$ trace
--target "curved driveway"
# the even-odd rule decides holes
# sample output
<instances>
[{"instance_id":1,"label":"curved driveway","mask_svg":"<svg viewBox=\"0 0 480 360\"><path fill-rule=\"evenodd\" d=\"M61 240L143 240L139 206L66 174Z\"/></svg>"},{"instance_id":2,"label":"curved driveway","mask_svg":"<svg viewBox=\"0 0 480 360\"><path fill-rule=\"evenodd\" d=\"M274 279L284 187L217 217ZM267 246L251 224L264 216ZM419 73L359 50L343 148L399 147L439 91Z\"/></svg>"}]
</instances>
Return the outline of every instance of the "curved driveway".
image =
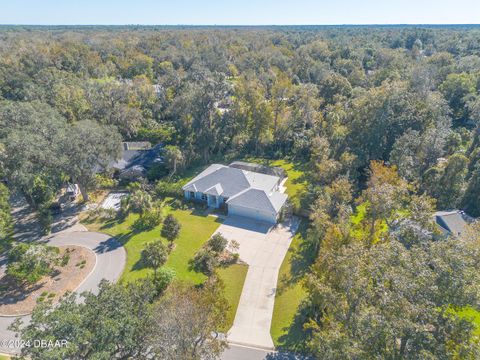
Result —
<instances>
[{"instance_id":1,"label":"curved driveway","mask_svg":"<svg viewBox=\"0 0 480 360\"><path fill-rule=\"evenodd\" d=\"M67 232L59 233L45 240L44 242L54 246L71 245L83 246L92 250L96 255L96 263L94 269L75 291L79 293L86 291L98 292L98 283L103 279L111 281L116 281L120 276L124 268L126 259L126 252L122 245L115 239L107 235L99 233L82 231L78 232ZM0 345L2 340L9 340L15 338L15 334L7 329L8 327L17 317L0 317ZM0 347L0 353L11 353L18 352L20 349L4 348ZM29 320L29 316L21 317L24 322Z\"/></svg>"}]
</instances>

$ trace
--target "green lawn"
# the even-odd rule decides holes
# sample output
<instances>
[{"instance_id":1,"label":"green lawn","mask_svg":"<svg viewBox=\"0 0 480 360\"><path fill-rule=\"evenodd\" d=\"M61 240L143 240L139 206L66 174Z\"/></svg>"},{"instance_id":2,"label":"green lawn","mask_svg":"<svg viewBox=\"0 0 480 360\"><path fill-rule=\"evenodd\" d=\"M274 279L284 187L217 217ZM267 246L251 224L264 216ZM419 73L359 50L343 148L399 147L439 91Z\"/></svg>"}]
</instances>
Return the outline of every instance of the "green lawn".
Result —
<instances>
[{"instance_id":1,"label":"green lawn","mask_svg":"<svg viewBox=\"0 0 480 360\"><path fill-rule=\"evenodd\" d=\"M194 211L190 210L182 210L165 207L165 214L170 213L176 217L182 226L179 236L174 242L175 246L169 256L165 266L172 269L176 272L176 279L193 284L199 284L205 280L206 276L190 269L189 262L194 255L211 236L221 223L218 219L212 216L206 216L200 212L198 214ZM120 281L130 281L141 278L153 273L152 269L143 267L141 263L141 252L146 243L159 239L167 243L166 239L161 238L160 233L161 225L151 230L142 232L136 232L132 230L132 225L139 216L136 214L131 214L124 221L120 222L114 221L106 224L98 223L90 223L84 224L90 229L94 231L99 231L114 236L122 242L127 252L127 261L126 266Z\"/></svg>"},{"instance_id":2,"label":"green lawn","mask_svg":"<svg viewBox=\"0 0 480 360\"><path fill-rule=\"evenodd\" d=\"M0 356L0 360L10 360L11 358L7 356L1 355Z\"/></svg>"},{"instance_id":3,"label":"green lawn","mask_svg":"<svg viewBox=\"0 0 480 360\"><path fill-rule=\"evenodd\" d=\"M288 178L285 185L287 195L291 198L295 198L301 195L306 189L307 184L304 178L304 172L300 168L300 166L285 160L276 160L269 163L270 166L283 168L288 174Z\"/></svg>"},{"instance_id":4,"label":"green lawn","mask_svg":"<svg viewBox=\"0 0 480 360\"><path fill-rule=\"evenodd\" d=\"M243 286L248 269L248 266L243 264L235 264L228 267L219 269L218 272L219 277L222 279L225 287L225 296L230 306L229 311L227 315L227 326L219 331L227 332L231 327L233 323L243 287Z\"/></svg>"},{"instance_id":5,"label":"green lawn","mask_svg":"<svg viewBox=\"0 0 480 360\"><path fill-rule=\"evenodd\" d=\"M473 336L480 337L480 311L477 310L469 306L468 306L456 311L456 314L461 318L466 319L470 321L474 324L475 328L473 332Z\"/></svg>"},{"instance_id":6,"label":"green lawn","mask_svg":"<svg viewBox=\"0 0 480 360\"><path fill-rule=\"evenodd\" d=\"M303 276L313 261L304 245L304 240L307 227L307 222L303 221L300 226L299 230L292 242L284 260L280 268L271 329L271 335L276 346L288 348L293 350L298 349L301 345L303 337L303 332L300 324L296 320L299 310L301 302L305 299L306 293L301 282Z\"/></svg>"},{"instance_id":7,"label":"green lawn","mask_svg":"<svg viewBox=\"0 0 480 360\"><path fill-rule=\"evenodd\" d=\"M288 178L285 184L286 188L286 192L289 197L289 202L293 205L294 209L300 209L302 196L305 192L307 188L307 182L304 175L304 172L300 164L294 163L284 159L274 160L262 159L264 158L245 157L247 158L241 159L243 161L261 164L268 166L275 167L279 167L284 169L287 173Z\"/></svg>"},{"instance_id":8,"label":"green lawn","mask_svg":"<svg viewBox=\"0 0 480 360\"><path fill-rule=\"evenodd\" d=\"M165 215L170 213L176 217L182 226L179 236L174 242L175 246L169 256L165 266L172 269L176 272L176 280L193 285L201 284L206 278L204 274L196 272L190 269L189 262L195 254L211 236L221 223L217 217L207 216L202 211L173 209L167 206L165 210ZM85 225L89 230L101 232L114 236L122 242L127 252L127 261L125 269L121 277L121 281L126 282L142 278L154 273L152 269L143 267L141 261L141 252L146 243L159 239L168 242L160 236L161 225L149 231L139 232L132 231L132 226L139 215L131 213L123 222L114 221L105 223L96 222L90 223L86 221ZM248 268L248 266L241 264L235 264L218 270L219 276L225 285L225 296L229 302L230 308L228 315L228 328L232 325ZM224 331L229 329L220 329Z\"/></svg>"}]
</instances>

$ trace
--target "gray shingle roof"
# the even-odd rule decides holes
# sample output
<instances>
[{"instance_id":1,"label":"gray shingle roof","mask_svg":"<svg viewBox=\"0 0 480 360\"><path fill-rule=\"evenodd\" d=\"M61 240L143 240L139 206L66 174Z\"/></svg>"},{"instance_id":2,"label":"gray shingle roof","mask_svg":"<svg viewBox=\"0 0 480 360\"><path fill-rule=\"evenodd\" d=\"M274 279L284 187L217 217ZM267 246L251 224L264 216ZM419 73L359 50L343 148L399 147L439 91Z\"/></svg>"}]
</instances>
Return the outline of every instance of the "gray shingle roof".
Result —
<instances>
[{"instance_id":1,"label":"gray shingle roof","mask_svg":"<svg viewBox=\"0 0 480 360\"><path fill-rule=\"evenodd\" d=\"M216 164L213 164L208 168L183 187L183 190L190 191L195 191L205 193L214 186L220 185L223 190L221 194L216 194L226 197L231 197L250 187L250 184L246 176L243 171Z\"/></svg>"},{"instance_id":2,"label":"gray shingle roof","mask_svg":"<svg viewBox=\"0 0 480 360\"><path fill-rule=\"evenodd\" d=\"M279 192L273 192L269 194L262 190L251 188L239 194L234 197L230 198L227 202L227 204L232 205L236 205L257 210L278 213L284 204L287 198L286 195Z\"/></svg>"},{"instance_id":3,"label":"gray shingle roof","mask_svg":"<svg viewBox=\"0 0 480 360\"><path fill-rule=\"evenodd\" d=\"M435 219L438 225L445 231L450 233L454 235L460 235L465 229L468 224L472 220L462 212L457 210L452 211L440 211L435 213Z\"/></svg>"},{"instance_id":4,"label":"gray shingle roof","mask_svg":"<svg viewBox=\"0 0 480 360\"><path fill-rule=\"evenodd\" d=\"M217 184L213 186L205 191L206 194L218 196L222 194L224 192L222 187L221 184Z\"/></svg>"},{"instance_id":5,"label":"gray shingle roof","mask_svg":"<svg viewBox=\"0 0 480 360\"><path fill-rule=\"evenodd\" d=\"M109 167L120 170L122 170L136 166L142 166L147 169L151 167L154 163L162 163L163 161L162 153L164 148L163 144L158 144L153 147L149 149L143 150L123 150L122 154L120 159L113 161L109 164Z\"/></svg>"},{"instance_id":6,"label":"gray shingle roof","mask_svg":"<svg viewBox=\"0 0 480 360\"><path fill-rule=\"evenodd\" d=\"M284 179L287 175L286 171L279 167L274 167L266 166L261 164L244 162L242 161L236 161L229 164L229 167L237 168L242 170L255 172L279 177L280 179Z\"/></svg>"},{"instance_id":7,"label":"gray shingle roof","mask_svg":"<svg viewBox=\"0 0 480 360\"><path fill-rule=\"evenodd\" d=\"M280 179L279 177L225 166L218 164L212 164L183 187L183 191L193 191L228 198L227 203L239 205L249 208L267 211L273 211L278 212L285 203L287 196L274 190Z\"/></svg>"}]
</instances>

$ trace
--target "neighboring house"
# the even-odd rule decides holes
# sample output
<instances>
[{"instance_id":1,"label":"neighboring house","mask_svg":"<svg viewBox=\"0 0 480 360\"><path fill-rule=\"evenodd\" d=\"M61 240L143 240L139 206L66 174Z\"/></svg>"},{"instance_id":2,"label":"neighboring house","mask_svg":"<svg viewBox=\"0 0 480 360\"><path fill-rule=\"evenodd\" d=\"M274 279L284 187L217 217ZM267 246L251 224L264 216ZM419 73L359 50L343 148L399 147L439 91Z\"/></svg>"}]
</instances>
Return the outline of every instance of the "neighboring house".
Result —
<instances>
[{"instance_id":1,"label":"neighboring house","mask_svg":"<svg viewBox=\"0 0 480 360\"><path fill-rule=\"evenodd\" d=\"M439 211L434 214L435 220L440 229L445 236L448 236L452 234L456 236L461 235L466 228L468 224L473 222L475 220L469 216L464 212L460 210L452 210L450 211Z\"/></svg>"},{"instance_id":2,"label":"neighboring house","mask_svg":"<svg viewBox=\"0 0 480 360\"><path fill-rule=\"evenodd\" d=\"M155 164L160 164L164 162L163 153L163 145L159 144L152 147L150 143L146 142L123 142L123 151L120 159L110 164L110 168L112 168L118 172L118 178L134 180L146 176L148 170Z\"/></svg>"},{"instance_id":3,"label":"neighboring house","mask_svg":"<svg viewBox=\"0 0 480 360\"><path fill-rule=\"evenodd\" d=\"M282 208L287 200L287 196L279 191L279 186L282 178L278 176L274 176L218 164L213 164L206 169L189 182L182 188L186 199L202 202L206 203L210 208L223 208L231 215L237 215L271 223L276 223Z\"/></svg>"},{"instance_id":4,"label":"neighboring house","mask_svg":"<svg viewBox=\"0 0 480 360\"><path fill-rule=\"evenodd\" d=\"M73 201L77 198L80 193L78 184L74 184L68 183L66 189L66 195L67 195L69 200L72 201Z\"/></svg>"}]
</instances>

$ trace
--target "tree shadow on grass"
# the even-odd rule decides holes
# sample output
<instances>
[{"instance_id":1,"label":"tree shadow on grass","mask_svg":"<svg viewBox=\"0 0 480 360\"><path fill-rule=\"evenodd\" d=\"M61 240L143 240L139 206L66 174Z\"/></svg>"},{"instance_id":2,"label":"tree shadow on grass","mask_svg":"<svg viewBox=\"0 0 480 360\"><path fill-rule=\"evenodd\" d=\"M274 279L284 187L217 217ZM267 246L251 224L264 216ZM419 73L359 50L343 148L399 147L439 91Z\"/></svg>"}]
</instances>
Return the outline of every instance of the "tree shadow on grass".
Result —
<instances>
[{"instance_id":1,"label":"tree shadow on grass","mask_svg":"<svg viewBox=\"0 0 480 360\"><path fill-rule=\"evenodd\" d=\"M133 271L137 271L142 270L148 268L148 267L143 260L141 256L140 259L132 266L131 270Z\"/></svg>"},{"instance_id":2,"label":"tree shadow on grass","mask_svg":"<svg viewBox=\"0 0 480 360\"><path fill-rule=\"evenodd\" d=\"M306 184L310 180L307 174L308 173L306 167L305 169L305 165L296 163L292 163L292 170L296 172L300 172L301 174L300 176L294 179L290 179L293 184Z\"/></svg>"},{"instance_id":3,"label":"tree shadow on grass","mask_svg":"<svg viewBox=\"0 0 480 360\"><path fill-rule=\"evenodd\" d=\"M300 238L299 240L295 239L294 241L300 241L296 248L290 247L289 252L293 252L290 258L289 265L290 267L289 276L283 276L280 280L280 285L278 291L281 293L283 289L296 284L301 280L308 271L310 267L315 261L316 255L309 245L306 241L308 226L308 221L302 221L300 225L297 233L295 236Z\"/></svg>"},{"instance_id":4,"label":"tree shadow on grass","mask_svg":"<svg viewBox=\"0 0 480 360\"><path fill-rule=\"evenodd\" d=\"M121 222L117 219L112 219L114 220L109 220L103 224L103 225L99 228L103 230L113 228L113 227L118 225Z\"/></svg>"},{"instance_id":5,"label":"tree shadow on grass","mask_svg":"<svg viewBox=\"0 0 480 360\"><path fill-rule=\"evenodd\" d=\"M203 217L207 217L209 214L209 212L205 209L197 207L196 207L191 210L190 215Z\"/></svg>"},{"instance_id":6,"label":"tree shadow on grass","mask_svg":"<svg viewBox=\"0 0 480 360\"><path fill-rule=\"evenodd\" d=\"M281 350L276 355L279 357L272 357L268 359L309 359L309 357L305 355L300 355L306 353L306 342L308 334L303 328L303 325L307 317L307 307L303 302L299 307L293 322L288 328L284 328L287 332L278 339L279 344L278 347ZM296 357L284 357L287 356L298 356Z\"/></svg>"}]
</instances>

